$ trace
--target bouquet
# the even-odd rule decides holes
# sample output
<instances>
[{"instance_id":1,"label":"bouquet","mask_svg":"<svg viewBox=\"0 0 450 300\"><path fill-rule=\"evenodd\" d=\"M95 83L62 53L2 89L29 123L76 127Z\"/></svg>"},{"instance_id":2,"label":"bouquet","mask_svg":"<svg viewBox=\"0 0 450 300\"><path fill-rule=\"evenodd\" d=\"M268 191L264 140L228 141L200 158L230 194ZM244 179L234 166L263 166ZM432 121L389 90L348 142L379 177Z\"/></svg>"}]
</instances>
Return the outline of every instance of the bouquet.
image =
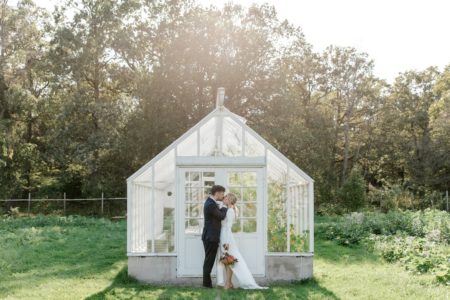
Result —
<instances>
[{"instance_id":1,"label":"bouquet","mask_svg":"<svg viewBox=\"0 0 450 300\"><path fill-rule=\"evenodd\" d=\"M221 262L225 265L232 265L236 262L238 262L238 259L231 255L227 252L228 248L228 244L224 244L223 246L225 250L224 255L220 257L220 262Z\"/></svg>"}]
</instances>

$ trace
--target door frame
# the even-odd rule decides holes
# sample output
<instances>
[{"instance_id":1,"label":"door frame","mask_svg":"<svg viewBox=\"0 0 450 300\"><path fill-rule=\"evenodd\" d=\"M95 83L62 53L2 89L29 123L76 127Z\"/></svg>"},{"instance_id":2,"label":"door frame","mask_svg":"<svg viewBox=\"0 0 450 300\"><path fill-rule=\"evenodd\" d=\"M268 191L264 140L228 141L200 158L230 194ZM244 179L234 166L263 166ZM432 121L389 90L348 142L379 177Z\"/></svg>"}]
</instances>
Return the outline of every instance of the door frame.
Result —
<instances>
[{"instance_id":1,"label":"door frame","mask_svg":"<svg viewBox=\"0 0 450 300\"><path fill-rule=\"evenodd\" d=\"M257 213L257 230L256 234L259 240L261 239L263 266L262 273L254 274L254 277L264 277L266 272L265 263L266 262L267 236L266 224L267 220L266 211L267 211L266 204L266 167L259 165L250 165L246 164L242 165L236 165L236 164L216 166L198 165L188 165L183 164L176 166L176 200L175 207L176 211L175 222L175 244L177 255L177 271L176 277L199 277L196 275L192 275L180 274L181 268L180 264L185 248L184 250L185 245L181 240L181 230L184 230L185 212L181 202L183 200L184 192L183 179L185 170L207 172L209 171L218 173L223 175L216 176L216 183L222 181L227 185L226 171L257 171L257 178L260 178L260 182L257 181L257 194L259 194L260 204L259 202ZM242 233L237 233L238 238Z\"/></svg>"}]
</instances>

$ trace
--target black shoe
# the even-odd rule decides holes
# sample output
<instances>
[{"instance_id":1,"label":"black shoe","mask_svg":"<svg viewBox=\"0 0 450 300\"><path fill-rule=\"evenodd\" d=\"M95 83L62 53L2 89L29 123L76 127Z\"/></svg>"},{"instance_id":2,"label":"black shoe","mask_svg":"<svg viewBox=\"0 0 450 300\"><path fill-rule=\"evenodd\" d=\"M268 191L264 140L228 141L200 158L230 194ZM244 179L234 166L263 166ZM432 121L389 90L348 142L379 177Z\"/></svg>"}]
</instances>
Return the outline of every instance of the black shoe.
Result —
<instances>
[{"instance_id":1,"label":"black shoe","mask_svg":"<svg viewBox=\"0 0 450 300\"><path fill-rule=\"evenodd\" d=\"M213 288L213 286L211 285L207 285L203 284L203 287L206 288Z\"/></svg>"}]
</instances>

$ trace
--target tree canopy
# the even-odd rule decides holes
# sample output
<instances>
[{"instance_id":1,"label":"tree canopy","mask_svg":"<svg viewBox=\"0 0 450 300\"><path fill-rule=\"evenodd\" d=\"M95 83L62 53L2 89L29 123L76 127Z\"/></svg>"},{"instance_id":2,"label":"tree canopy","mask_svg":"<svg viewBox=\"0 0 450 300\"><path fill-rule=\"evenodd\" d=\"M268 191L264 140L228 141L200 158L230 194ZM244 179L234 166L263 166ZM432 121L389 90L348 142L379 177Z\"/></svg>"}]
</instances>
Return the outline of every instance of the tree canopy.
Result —
<instances>
[{"instance_id":1,"label":"tree canopy","mask_svg":"<svg viewBox=\"0 0 450 300\"><path fill-rule=\"evenodd\" d=\"M64 192L73 197L97 195L102 191L112 195L125 195L125 179L213 109L216 89L225 86L228 99L226 105L230 110L247 118L250 125L316 180L316 200L318 204L337 201L348 178L353 180L355 167L366 183L377 188L399 185L413 193L448 189L450 178L450 65L440 71L436 66L421 71L405 70L390 84L374 75L374 63L367 54L350 47L330 46L322 52L316 52L306 39L301 29L278 17L275 8L266 4L246 8L231 3L220 8L200 6L192 1L162 0L156 1L68 0L49 12L35 6L31 0L25 0L13 6L4 1L0 5L0 198L23 197L29 192L45 196L59 196Z\"/></svg>"}]
</instances>

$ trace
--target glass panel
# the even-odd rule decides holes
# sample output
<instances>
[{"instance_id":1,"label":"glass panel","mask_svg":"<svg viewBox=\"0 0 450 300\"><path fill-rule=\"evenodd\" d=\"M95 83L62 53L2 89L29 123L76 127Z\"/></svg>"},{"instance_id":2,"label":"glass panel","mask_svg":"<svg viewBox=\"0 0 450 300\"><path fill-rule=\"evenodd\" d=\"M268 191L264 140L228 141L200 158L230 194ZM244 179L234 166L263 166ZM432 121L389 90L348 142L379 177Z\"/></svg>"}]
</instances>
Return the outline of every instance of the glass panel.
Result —
<instances>
[{"instance_id":1,"label":"glass panel","mask_svg":"<svg viewBox=\"0 0 450 300\"><path fill-rule=\"evenodd\" d=\"M193 188L200 188L202 187L202 183L199 181L192 181L187 185Z\"/></svg>"},{"instance_id":2,"label":"glass panel","mask_svg":"<svg viewBox=\"0 0 450 300\"><path fill-rule=\"evenodd\" d=\"M232 226L232 232L235 233L240 232L241 230L241 226L240 222L235 222Z\"/></svg>"},{"instance_id":3,"label":"glass panel","mask_svg":"<svg viewBox=\"0 0 450 300\"><path fill-rule=\"evenodd\" d=\"M149 187L151 187L152 181L152 166L149 166L143 173L138 176L133 180L131 181L134 183L139 183L147 185Z\"/></svg>"},{"instance_id":4,"label":"glass panel","mask_svg":"<svg viewBox=\"0 0 450 300\"><path fill-rule=\"evenodd\" d=\"M167 235L167 239L168 245L167 252L174 252L175 248L174 234L171 234L175 232L174 228L175 220L175 209L173 208L166 208L168 207L164 208L164 220L163 231L168 234ZM160 251L163 252L165 251Z\"/></svg>"},{"instance_id":5,"label":"glass panel","mask_svg":"<svg viewBox=\"0 0 450 300\"><path fill-rule=\"evenodd\" d=\"M256 219L245 219L247 220L242 220L243 222L243 232L248 233L253 233L257 231L257 226Z\"/></svg>"},{"instance_id":6,"label":"glass panel","mask_svg":"<svg viewBox=\"0 0 450 300\"><path fill-rule=\"evenodd\" d=\"M198 198L198 189L196 188L190 188L190 193L191 193L189 201L192 202L196 202Z\"/></svg>"},{"instance_id":7,"label":"glass panel","mask_svg":"<svg viewBox=\"0 0 450 300\"><path fill-rule=\"evenodd\" d=\"M187 219L185 222L185 234L196 234L201 233L202 227L203 227L202 220L198 218L195 218L191 219Z\"/></svg>"},{"instance_id":8,"label":"glass panel","mask_svg":"<svg viewBox=\"0 0 450 300\"><path fill-rule=\"evenodd\" d=\"M132 195L133 199L131 207L129 209L129 214L132 216L131 221L131 237L131 252L140 252L151 251L151 248L148 248L148 241L151 241L153 229L152 228L153 224L152 219L148 217L151 216L152 190L150 187L139 184L132 184ZM151 172L148 173L150 181L151 181Z\"/></svg>"},{"instance_id":9,"label":"glass panel","mask_svg":"<svg viewBox=\"0 0 450 300\"><path fill-rule=\"evenodd\" d=\"M256 186L256 172L242 172L242 185L245 186Z\"/></svg>"},{"instance_id":10,"label":"glass panel","mask_svg":"<svg viewBox=\"0 0 450 300\"><path fill-rule=\"evenodd\" d=\"M204 178L213 179L215 178L215 173L213 172L203 172L203 174Z\"/></svg>"},{"instance_id":11,"label":"glass panel","mask_svg":"<svg viewBox=\"0 0 450 300\"><path fill-rule=\"evenodd\" d=\"M287 198L286 193L287 165L277 157L270 151L268 151L267 163L268 199L268 252L287 252L287 211L286 202Z\"/></svg>"},{"instance_id":12,"label":"glass panel","mask_svg":"<svg viewBox=\"0 0 450 300\"><path fill-rule=\"evenodd\" d=\"M267 173L268 179L275 181L286 183L287 169L287 164L270 151L267 151L268 155L267 156L267 162L268 168Z\"/></svg>"},{"instance_id":13,"label":"glass panel","mask_svg":"<svg viewBox=\"0 0 450 300\"><path fill-rule=\"evenodd\" d=\"M189 218L196 218L201 217L201 215L202 203L187 203L185 207L185 216Z\"/></svg>"},{"instance_id":14,"label":"glass panel","mask_svg":"<svg viewBox=\"0 0 450 300\"><path fill-rule=\"evenodd\" d=\"M155 163L155 180L154 193L155 197L153 205L154 210L152 223L154 223L154 246L155 252L174 252L174 231L175 189L175 151L171 150L163 157Z\"/></svg>"},{"instance_id":15,"label":"glass panel","mask_svg":"<svg viewBox=\"0 0 450 300\"><path fill-rule=\"evenodd\" d=\"M191 180L191 182L200 181L200 172L191 172L190 176Z\"/></svg>"},{"instance_id":16,"label":"glass panel","mask_svg":"<svg viewBox=\"0 0 450 300\"><path fill-rule=\"evenodd\" d=\"M306 184L307 182L301 175L297 173L294 169L290 168L289 184L291 185L300 184Z\"/></svg>"},{"instance_id":17,"label":"glass panel","mask_svg":"<svg viewBox=\"0 0 450 300\"><path fill-rule=\"evenodd\" d=\"M238 198L238 202L240 202L241 198L241 188L234 187L230 187L229 189L230 193L232 193Z\"/></svg>"},{"instance_id":18,"label":"glass panel","mask_svg":"<svg viewBox=\"0 0 450 300\"><path fill-rule=\"evenodd\" d=\"M223 127L222 148L224 156L242 156L242 132L243 134L242 126L237 123L229 117L225 117L223 120Z\"/></svg>"},{"instance_id":19,"label":"glass panel","mask_svg":"<svg viewBox=\"0 0 450 300\"><path fill-rule=\"evenodd\" d=\"M205 186L206 187L212 187L214 185L214 181L206 181L204 182Z\"/></svg>"},{"instance_id":20,"label":"glass panel","mask_svg":"<svg viewBox=\"0 0 450 300\"><path fill-rule=\"evenodd\" d=\"M200 156L215 156L216 153L217 155L216 142L216 124L217 118L215 117L213 118L212 118L200 128Z\"/></svg>"},{"instance_id":21,"label":"glass panel","mask_svg":"<svg viewBox=\"0 0 450 300\"><path fill-rule=\"evenodd\" d=\"M256 231L257 202L257 172L247 171L235 171L233 172L228 172L228 187L230 192L236 195L238 199L237 203L238 213L238 218L232 228L233 232L244 232L248 233ZM242 216L245 219L241 219Z\"/></svg>"},{"instance_id":22,"label":"glass panel","mask_svg":"<svg viewBox=\"0 0 450 300\"><path fill-rule=\"evenodd\" d=\"M203 204L204 200L205 201L208 194L205 194L204 191L204 187L200 188L198 190L198 202L199 202Z\"/></svg>"},{"instance_id":23,"label":"glass panel","mask_svg":"<svg viewBox=\"0 0 450 300\"><path fill-rule=\"evenodd\" d=\"M187 202L191 202L192 201L192 197L191 188L187 187L185 189L185 199Z\"/></svg>"},{"instance_id":24,"label":"glass panel","mask_svg":"<svg viewBox=\"0 0 450 300\"><path fill-rule=\"evenodd\" d=\"M190 179L185 182L186 188L185 201L185 234L196 234L201 233L203 226L203 205L206 198L210 191L211 186L215 184L215 172L186 171L185 178Z\"/></svg>"},{"instance_id":25,"label":"glass panel","mask_svg":"<svg viewBox=\"0 0 450 300\"><path fill-rule=\"evenodd\" d=\"M228 172L228 182L229 186L236 186L234 187L243 186L256 186L256 172Z\"/></svg>"},{"instance_id":26,"label":"glass panel","mask_svg":"<svg viewBox=\"0 0 450 300\"><path fill-rule=\"evenodd\" d=\"M257 194L256 189L257 188L244 188L243 191L243 197L242 201L245 202L257 201L256 194Z\"/></svg>"},{"instance_id":27,"label":"glass panel","mask_svg":"<svg viewBox=\"0 0 450 300\"><path fill-rule=\"evenodd\" d=\"M180 156L197 156L197 131L196 131L187 137L182 141L181 141L177 147L177 155Z\"/></svg>"},{"instance_id":28,"label":"glass panel","mask_svg":"<svg viewBox=\"0 0 450 300\"><path fill-rule=\"evenodd\" d=\"M289 185L290 221L290 229L289 233L290 237L290 252L305 252L309 251L309 236L307 202L307 184L299 184ZM293 172L291 169L289 173ZM292 180L291 182L296 182Z\"/></svg>"},{"instance_id":29,"label":"glass panel","mask_svg":"<svg viewBox=\"0 0 450 300\"><path fill-rule=\"evenodd\" d=\"M255 217L256 219L256 214L257 210L256 207L256 203L248 203L240 206L241 207L242 213L241 215L244 217Z\"/></svg>"},{"instance_id":30,"label":"glass panel","mask_svg":"<svg viewBox=\"0 0 450 300\"><path fill-rule=\"evenodd\" d=\"M241 185L240 174L239 172L228 172L228 184L231 186L239 186Z\"/></svg>"},{"instance_id":31,"label":"glass panel","mask_svg":"<svg viewBox=\"0 0 450 300\"><path fill-rule=\"evenodd\" d=\"M199 224L199 220L197 219L189 219L188 223L190 227L197 227Z\"/></svg>"},{"instance_id":32,"label":"glass panel","mask_svg":"<svg viewBox=\"0 0 450 300\"><path fill-rule=\"evenodd\" d=\"M256 156L264 156L264 151L265 149L262 143L261 143L252 135L248 132L246 130L245 135L245 156L251 156L249 157Z\"/></svg>"}]
</instances>

